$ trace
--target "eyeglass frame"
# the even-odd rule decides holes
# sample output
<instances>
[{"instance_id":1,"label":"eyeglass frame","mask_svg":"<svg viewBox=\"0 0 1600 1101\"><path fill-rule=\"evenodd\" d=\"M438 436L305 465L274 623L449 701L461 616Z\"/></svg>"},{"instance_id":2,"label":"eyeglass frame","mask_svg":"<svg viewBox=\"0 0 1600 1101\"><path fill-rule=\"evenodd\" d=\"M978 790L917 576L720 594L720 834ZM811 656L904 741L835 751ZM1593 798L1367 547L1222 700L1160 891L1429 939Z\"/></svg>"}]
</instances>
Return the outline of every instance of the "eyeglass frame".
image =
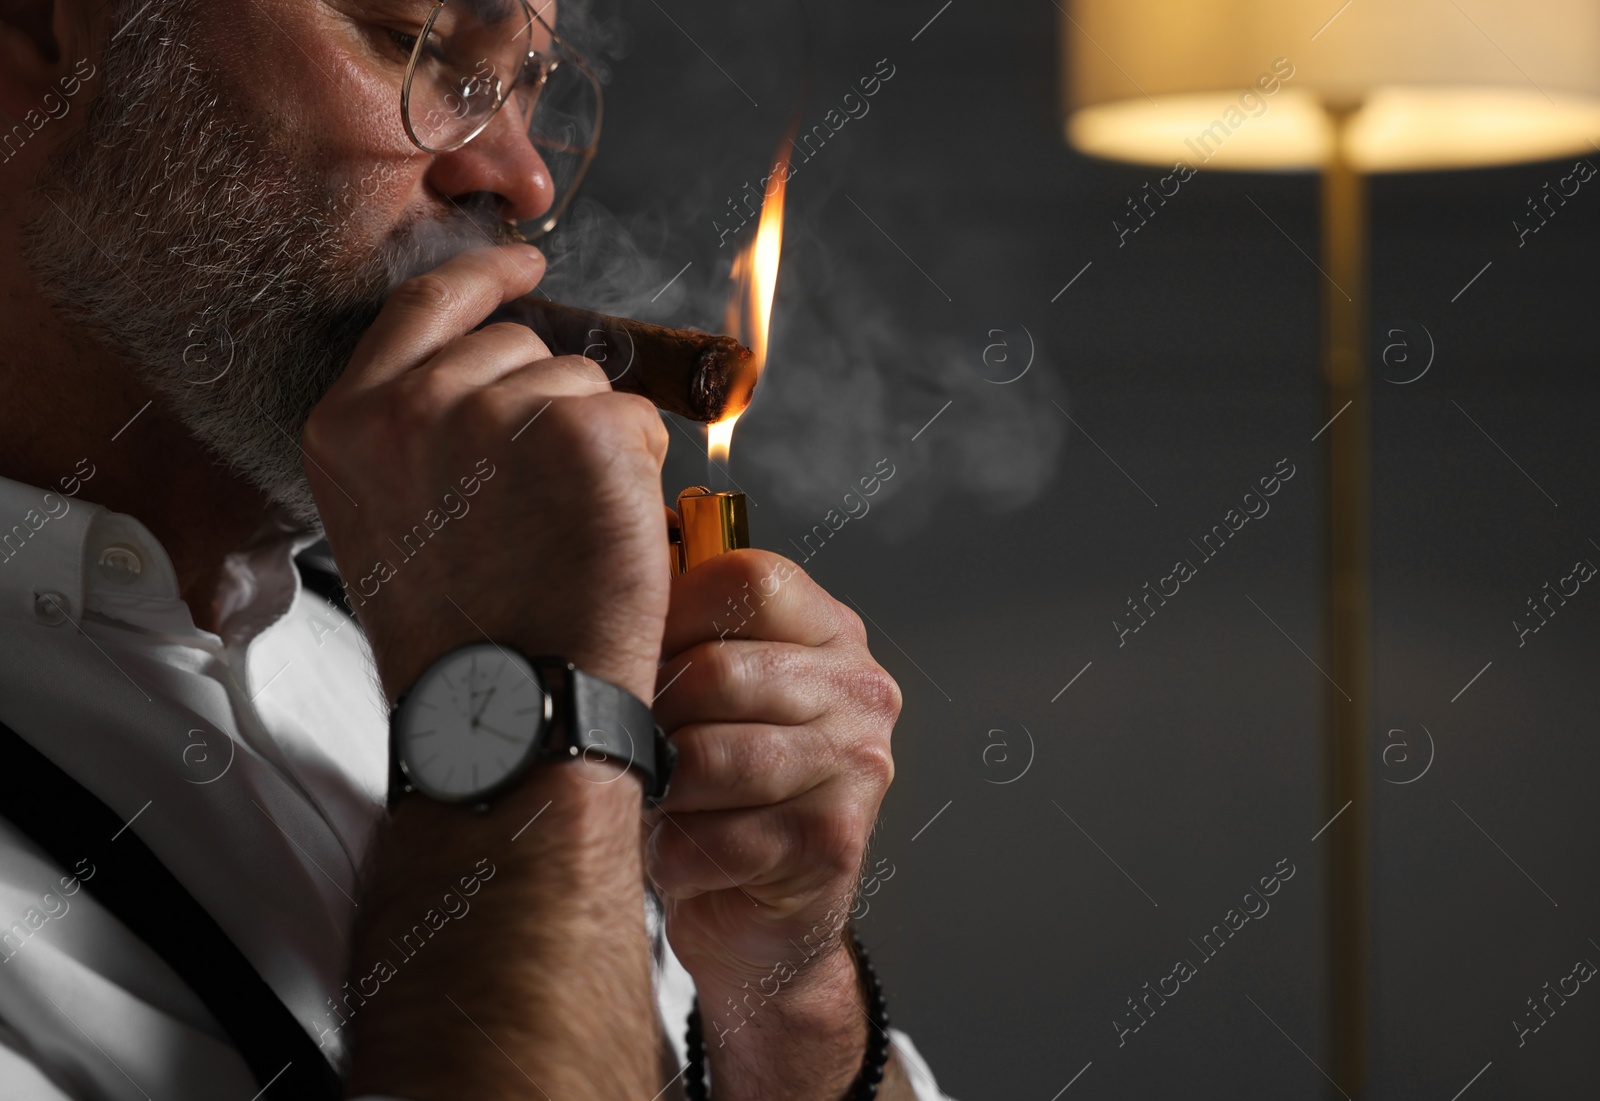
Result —
<instances>
[{"instance_id":1,"label":"eyeglass frame","mask_svg":"<svg viewBox=\"0 0 1600 1101\"><path fill-rule=\"evenodd\" d=\"M529 60L538 59L545 62L529 108L530 123L537 108L538 98L550 77L564 62L571 63L589 83L595 94L594 134L582 150L580 164L565 195L559 197L556 205L537 220L534 238L549 233L577 193L597 152L602 127L604 106L600 82L582 55L562 39L527 0L518 0L526 14L548 32L553 47L560 50L559 56L550 57L530 47L515 78L501 89L498 99L478 126L460 140L443 147L429 147L417 136L411 120L410 99L414 75L420 61L423 47L448 0L435 0L434 6L417 38L408 61L401 88L401 115L403 125L411 142L425 152L438 154L461 148L482 134L493 122L518 86L522 84Z\"/></svg>"}]
</instances>

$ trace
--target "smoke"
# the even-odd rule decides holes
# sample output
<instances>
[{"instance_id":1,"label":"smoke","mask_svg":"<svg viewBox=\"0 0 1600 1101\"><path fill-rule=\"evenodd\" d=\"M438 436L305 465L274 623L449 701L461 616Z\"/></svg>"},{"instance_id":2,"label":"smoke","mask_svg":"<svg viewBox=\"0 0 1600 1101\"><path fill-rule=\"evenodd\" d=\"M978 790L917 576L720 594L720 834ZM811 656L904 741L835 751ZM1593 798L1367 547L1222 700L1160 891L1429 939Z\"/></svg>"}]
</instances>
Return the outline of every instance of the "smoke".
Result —
<instances>
[{"instance_id":1,"label":"smoke","mask_svg":"<svg viewBox=\"0 0 1600 1101\"><path fill-rule=\"evenodd\" d=\"M904 536L923 525L943 498L956 497L992 513L1022 509L1046 489L1057 467L1067 422L1051 400L1066 402L1054 363L1021 324L997 328L957 321L950 332L935 332L900 318L885 294L816 232L805 214L791 203L774 309L768 369L735 435L731 466L735 478L752 490L759 483L788 510L820 516L886 457L901 473L885 484L874 503L903 498L881 523L885 534ZM727 274L735 248L692 250L682 227L703 227L704 216L680 213L668 215L658 202L630 216L617 215L591 197L576 203L557 230L543 243L550 265L541 289L553 298L606 312L712 331L720 330L731 285Z\"/></svg>"},{"instance_id":2,"label":"smoke","mask_svg":"<svg viewBox=\"0 0 1600 1101\"><path fill-rule=\"evenodd\" d=\"M882 139L896 97L912 94L893 63L872 56L847 78L812 73L813 28L798 10L738 6L711 20L677 12L686 27L662 27L671 41L634 57L607 92L607 133L583 195L541 245L550 263L541 290L559 301L671 325L723 331L733 255L749 241L771 154L803 88L808 89L798 117L805 132L833 107L871 104L846 126L834 119L834 137L799 164L789 194L767 372L736 432L730 465L735 478L763 503L775 495L786 510L819 517L886 457L899 472L873 500L899 499L873 526L897 537L917 530L944 501L994 512L1021 509L1044 492L1056 470L1068 422L1052 401L1068 404L1056 365L1018 318L976 318L951 307L935 319L902 308L922 287L896 293L851 260L859 245L841 219L857 217L838 193L860 164L850 150ZM727 59L761 41L760 61L724 73L672 36L690 33L711 56ZM612 44L629 42L617 19L597 20L588 0L571 14L587 36L594 21L609 28ZM674 446L699 459L689 440L674 432ZM738 234L720 234L714 225L740 226ZM906 287L920 278L908 266Z\"/></svg>"},{"instance_id":3,"label":"smoke","mask_svg":"<svg viewBox=\"0 0 1600 1101\"><path fill-rule=\"evenodd\" d=\"M537 242L546 255L547 269L539 289L553 299L606 313L656 321L682 317L693 281L678 280L667 286L674 273L666 259L672 245L672 232L666 219L656 212L642 212L625 223L593 197L579 197L549 236Z\"/></svg>"},{"instance_id":4,"label":"smoke","mask_svg":"<svg viewBox=\"0 0 1600 1101\"><path fill-rule=\"evenodd\" d=\"M1052 477L1062 442L1064 420L1048 399L1060 395L1053 366L1021 328L970 331L970 325L930 331L902 316L864 273L802 225L788 233L774 314L769 369L735 442L736 477L755 470L761 482L778 487L791 504L811 513L830 507L881 459L888 459L900 473L884 486L877 503L904 498L885 514L885 532L902 536L923 525L943 498L955 498L995 513L1019 509L1037 497Z\"/></svg>"},{"instance_id":5,"label":"smoke","mask_svg":"<svg viewBox=\"0 0 1600 1101\"><path fill-rule=\"evenodd\" d=\"M1023 508L1046 488L1056 468L1066 421L1048 399L1060 395L1053 366L1019 327L977 333L927 333L901 319L855 267L818 262L821 243L803 238L785 258L768 373L734 448L741 470L753 469L809 511L832 506L877 460L887 458L901 473L885 487L878 503L903 495L886 524L902 534L924 523L943 496L963 497L986 511L1003 512Z\"/></svg>"}]
</instances>

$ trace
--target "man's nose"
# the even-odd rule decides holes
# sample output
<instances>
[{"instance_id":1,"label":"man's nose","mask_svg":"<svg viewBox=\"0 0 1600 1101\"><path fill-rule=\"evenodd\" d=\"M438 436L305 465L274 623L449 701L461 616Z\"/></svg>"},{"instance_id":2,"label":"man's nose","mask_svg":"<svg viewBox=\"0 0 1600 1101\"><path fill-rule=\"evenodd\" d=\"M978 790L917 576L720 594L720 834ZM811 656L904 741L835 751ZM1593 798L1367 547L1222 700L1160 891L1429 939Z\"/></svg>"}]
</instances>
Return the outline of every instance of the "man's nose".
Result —
<instances>
[{"instance_id":1,"label":"man's nose","mask_svg":"<svg viewBox=\"0 0 1600 1101\"><path fill-rule=\"evenodd\" d=\"M515 104L507 104L484 131L462 147L435 156L426 177L431 188L452 199L486 191L498 198L504 218L521 222L538 218L552 207L555 197L550 172L521 123Z\"/></svg>"}]
</instances>

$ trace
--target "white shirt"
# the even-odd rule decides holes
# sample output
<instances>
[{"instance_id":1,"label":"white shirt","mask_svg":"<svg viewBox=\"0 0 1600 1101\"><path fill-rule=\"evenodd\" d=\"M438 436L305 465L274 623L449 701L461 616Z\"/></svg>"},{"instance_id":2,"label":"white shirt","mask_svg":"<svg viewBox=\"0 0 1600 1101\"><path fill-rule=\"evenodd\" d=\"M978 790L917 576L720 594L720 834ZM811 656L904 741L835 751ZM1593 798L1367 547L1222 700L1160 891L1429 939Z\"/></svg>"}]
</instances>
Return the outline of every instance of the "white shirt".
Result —
<instances>
[{"instance_id":1,"label":"white shirt","mask_svg":"<svg viewBox=\"0 0 1600 1101\"><path fill-rule=\"evenodd\" d=\"M222 928L341 1071L348 1063L347 1032L332 1005L344 980L361 863L383 812L387 770L387 713L366 640L355 623L302 585L292 561L316 536L271 529L228 558L219 593L218 633L196 628L167 553L141 522L82 500L0 478L0 719L115 810ZM70 874L0 816L0 1096L10 1101L250 1101L260 1087L209 1011L172 969L81 888L69 895L61 880ZM654 977L663 1022L680 1067L693 981L666 946ZM944 1098L908 1036L890 1029L920 1101Z\"/></svg>"}]
</instances>

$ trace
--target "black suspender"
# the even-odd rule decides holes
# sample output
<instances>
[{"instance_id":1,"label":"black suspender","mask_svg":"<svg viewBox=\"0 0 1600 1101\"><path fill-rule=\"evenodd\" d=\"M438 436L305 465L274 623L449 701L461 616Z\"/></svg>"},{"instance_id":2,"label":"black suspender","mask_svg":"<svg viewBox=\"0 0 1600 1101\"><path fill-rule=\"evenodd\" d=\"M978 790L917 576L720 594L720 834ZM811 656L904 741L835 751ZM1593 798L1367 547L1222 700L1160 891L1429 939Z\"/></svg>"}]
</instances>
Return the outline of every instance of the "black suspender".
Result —
<instances>
[{"instance_id":1,"label":"black suspender","mask_svg":"<svg viewBox=\"0 0 1600 1101\"><path fill-rule=\"evenodd\" d=\"M10 728L0 722L0 813L68 870L86 857L95 870L82 886L162 958L193 989L233 1041L263 1089L262 1097L298 1101L338 1101L343 1083L311 1037L215 921L112 809Z\"/></svg>"}]
</instances>

